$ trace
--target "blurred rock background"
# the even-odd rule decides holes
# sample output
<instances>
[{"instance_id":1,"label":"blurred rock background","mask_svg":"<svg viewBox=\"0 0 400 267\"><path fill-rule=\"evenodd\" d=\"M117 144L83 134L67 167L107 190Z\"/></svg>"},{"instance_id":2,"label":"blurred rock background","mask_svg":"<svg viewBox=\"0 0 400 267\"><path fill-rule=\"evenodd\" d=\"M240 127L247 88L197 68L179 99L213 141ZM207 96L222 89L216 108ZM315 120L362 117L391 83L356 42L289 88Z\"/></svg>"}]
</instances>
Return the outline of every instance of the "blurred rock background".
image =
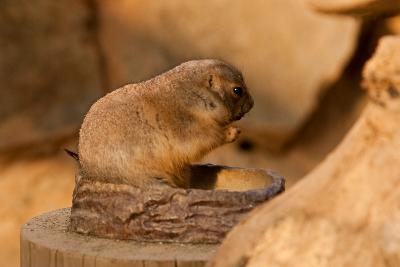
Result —
<instances>
[{"instance_id":1,"label":"blurred rock background","mask_svg":"<svg viewBox=\"0 0 400 267\"><path fill-rule=\"evenodd\" d=\"M43 212L70 205L75 169L74 163L61 151L65 147L76 151L77 132L84 115L95 100L108 92L125 84L145 80L186 60L200 58L217 58L225 60L240 68L255 99L255 108L240 122L243 130L242 138L233 144L219 148L206 157L203 161L238 166L272 168L285 175L289 187L311 170L336 146L358 116L364 104L364 95L359 85L361 68L372 52L379 36L400 32L400 18L364 17L357 19L342 16L321 14L311 8L316 1L281 0L251 1L207 0L203 1L83 0L1 0L0 5L0 152L0 240L7 241L0 245L0 266L19 266L19 227L28 219Z\"/></svg>"}]
</instances>

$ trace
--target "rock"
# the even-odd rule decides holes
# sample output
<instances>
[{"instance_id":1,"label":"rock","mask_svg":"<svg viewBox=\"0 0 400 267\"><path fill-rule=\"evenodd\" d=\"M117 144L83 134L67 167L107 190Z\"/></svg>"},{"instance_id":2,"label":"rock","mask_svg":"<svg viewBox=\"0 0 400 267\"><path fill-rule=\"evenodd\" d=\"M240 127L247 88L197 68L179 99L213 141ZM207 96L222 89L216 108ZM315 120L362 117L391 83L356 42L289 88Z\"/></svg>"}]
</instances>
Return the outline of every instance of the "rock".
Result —
<instances>
[{"instance_id":1,"label":"rock","mask_svg":"<svg viewBox=\"0 0 400 267\"><path fill-rule=\"evenodd\" d=\"M320 12L327 13L345 14L350 15L365 16L388 15L392 15L396 13L400 12L400 0L308 0L312 8Z\"/></svg>"},{"instance_id":2,"label":"rock","mask_svg":"<svg viewBox=\"0 0 400 267\"><path fill-rule=\"evenodd\" d=\"M0 4L0 79L2 83L0 93L0 151L19 146L65 136L75 131L79 126L82 119L92 102L102 94L102 87L97 49L94 42L93 15L89 7L82 1L72 1L62 0L58 1L38 0L33 3L21 0L2 0Z\"/></svg>"},{"instance_id":3,"label":"rock","mask_svg":"<svg viewBox=\"0 0 400 267\"><path fill-rule=\"evenodd\" d=\"M242 125L253 140L268 147L278 147L290 139L314 109L321 91L338 78L352 54L357 41L359 24L351 18L321 16L310 11L304 1L260 1L249 3L245 1L230 2L225 0L195 2L178 0L162 2L121 0L117 3L113 1L97 1L100 13L101 27L100 39L105 53L111 88L117 88L124 84L145 80L186 60L196 58L219 58L232 63L241 69L255 100L255 106L252 112L244 118Z\"/></svg>"},{"instance_id":4,"label":"rock","mask_svg":"<svg viewBox=\"0 0 400 267\"><path fill-rule=\"evenodd\" d=\"M284 194L268 203L262 205L231 231L208 266L218 267L237 266L263 266L267 261L269 266L361 266L365 267L382 266L400 266L400 240L399 236L400 222L400 190L397 186L400 182L400 129L398 125L400 118L400 37L384 37L380 42L375 54L364 67L364 86L367 88L370 100L363 113L341 144L317 168Z\"/></svg>"}]
</instances>

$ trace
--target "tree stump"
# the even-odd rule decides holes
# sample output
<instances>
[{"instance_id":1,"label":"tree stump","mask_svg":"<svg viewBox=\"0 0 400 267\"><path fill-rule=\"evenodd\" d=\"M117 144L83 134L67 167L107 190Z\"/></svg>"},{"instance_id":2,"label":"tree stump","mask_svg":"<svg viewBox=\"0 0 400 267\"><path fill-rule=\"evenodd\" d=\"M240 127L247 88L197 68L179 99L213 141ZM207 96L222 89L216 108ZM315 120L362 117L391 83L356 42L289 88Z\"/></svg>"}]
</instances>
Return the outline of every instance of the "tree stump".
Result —
<instances>
[{"instance_id":1,"label":"tree stump","mask_svg":"<svg viewBox=\"0 0 400 267\"><path fill-rule=\"evenodd\" d=\"M367 63L364 69L364 85L368 90L370 100L362 115L342 142L333 153L312 172L284 194L261 206L253 212L230 232L217 252L215 257L209 265L215 267L238 267L273 266L323 266L335 267L344 266L363 267L400 266L400 126L400 37L389 36L381 39L374 55Z\"/></svg>"},{"instance_id":2,"label":"tree stump","mask_svg":"<svg viewBox=\"0 0 400 267\"><path fill-rule=\"evenodd\" d=\"M66 267L101 266L108 267L119 266L146 267L150 266L167 267L204 266L214 252L217 245L209 243L218 243L239 219L258 204L271 198L284 190L284 178L272 171L263 169L246 169L206 164L193 166L192 184L190 189L174 188L167 186L157 186L150 188L138 188L125 184L85 181L85 177L78 174L73 199L73 207L44 214L33 219L23 226L21 233L21 267L50 267L61 266ZM106 237L111 239L97 238Z\"/></svg>"},{"instance_id":3,"label":"tree stump","mask_svg":"<svg viewBox=\"0 0 400 267\"><path fill-rule=\"evenodd\" d=\"M140 243L132 241L124 241L98 238L85 236L68 231L70 215L70 209L67 208L47 213L32 219L22 227L21 236L21 267L89 267L93 266L100 267L173 267L199 267L204 265L214 253L216 245L167 244L151 243Z\"/></svg>"}]
</instances>

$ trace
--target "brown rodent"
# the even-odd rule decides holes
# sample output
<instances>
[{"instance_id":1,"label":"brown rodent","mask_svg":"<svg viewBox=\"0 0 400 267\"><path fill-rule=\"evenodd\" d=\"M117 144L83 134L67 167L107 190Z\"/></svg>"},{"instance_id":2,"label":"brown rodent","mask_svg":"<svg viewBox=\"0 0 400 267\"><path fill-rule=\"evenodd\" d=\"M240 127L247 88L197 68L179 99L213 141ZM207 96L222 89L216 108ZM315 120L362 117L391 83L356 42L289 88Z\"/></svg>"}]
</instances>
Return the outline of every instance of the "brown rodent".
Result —
<instances>
[{"instance_id":1,"label":"brown rodent","mask_svg":"<svg viewBox=\"0 0 400 267\"><path fill-rule=\"evenodd\" d=\"M241 73L234 67L222 61L209 59L188 61L156 77L144 82L124 86L106 95L93 104L86 116L80 130L79 147L79 160L83 172L88 179L124 183L140 187L162 182L172 186L187 188L190 184L190 165L211 150L223 144L233 142L238 136L241 130L229 124L239 119L253 107L253 100L248 92Z\"/></svg>"}]
</instances>

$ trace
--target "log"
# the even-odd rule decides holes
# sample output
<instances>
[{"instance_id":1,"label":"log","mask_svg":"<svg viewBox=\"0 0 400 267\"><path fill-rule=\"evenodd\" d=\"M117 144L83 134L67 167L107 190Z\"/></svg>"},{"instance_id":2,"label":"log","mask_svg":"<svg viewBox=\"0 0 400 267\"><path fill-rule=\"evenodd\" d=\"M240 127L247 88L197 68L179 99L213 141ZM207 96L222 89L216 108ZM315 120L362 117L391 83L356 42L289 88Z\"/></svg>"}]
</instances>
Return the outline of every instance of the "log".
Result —
<instances>
[{"instance_id":1,"label":"log","mask_svg":"<svg viewBox=\"0 0 400 267\"><path fill-rule=\"evenodd\" d=\"M400 266L400 126L400 37L389 36L381 39L374 55L366 64L363 72L364 80L363 84L367 88L370 100L358 121L339 146L317 168L284 194L261 206L255 210L231 231L208 266L212 267L263 266L300 266L351 266L355 267Z\"/></svg>"},{"instance_id":2,"label":"log","mask_svg":"<svg viewBox=\"0 0 400 267\"><path fill-rule=\"evenodd\" d=\"M272 171L261 169L244 169L206 164L193 166L192 187L188 189L174 188L168 185L156 185L144 188L140 188L129 185L93 180L79 174L74 192L71 216L71 230L83 234L116 239L131 239L136 241L194 243L218 243L224 238L226 234L243 216L257 205L270 199L284 190L284 178Z\"/></svg>"},{"instance_id":3,"label":"log","mask_svg":"<svg viewBox=\"0 0 400 267\"><path fill-rule=\"evenodd\" d=\"M125 266L136 267L146 267L150 266L155 267L199 267L204 266L205 262L210 259L216 249L216 245L165 244L151 243L144 244L131 241L124 241L104 239L85 236L71 232L67 230L69 224L70 208L60 209L39 216L32 219L23 226L21 232L21 254L20 252L21 267L54 267L58 266L69 267L88 267L92 266L101 267L121 267Z\"/></svg>"}]
</instances>

